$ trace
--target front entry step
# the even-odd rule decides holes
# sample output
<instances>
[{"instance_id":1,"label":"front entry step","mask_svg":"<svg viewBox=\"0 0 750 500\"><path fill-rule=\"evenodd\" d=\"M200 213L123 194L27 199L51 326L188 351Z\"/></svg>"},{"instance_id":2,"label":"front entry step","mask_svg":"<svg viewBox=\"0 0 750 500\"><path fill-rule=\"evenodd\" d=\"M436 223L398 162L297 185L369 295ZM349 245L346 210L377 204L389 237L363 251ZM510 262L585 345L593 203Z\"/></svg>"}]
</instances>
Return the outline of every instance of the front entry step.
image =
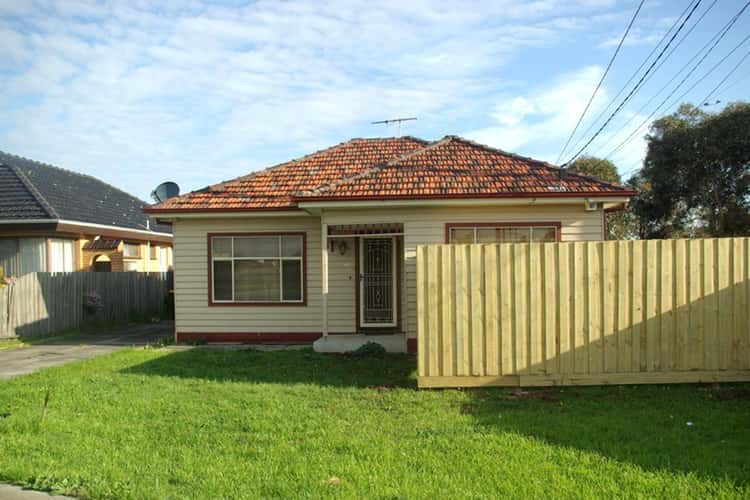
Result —
<instances>
[{"instance_id":1,"label":"front entry step","mask_svg":"<svg viewBox=\"0 0 750 500\"><path fill-rule=\"evenodd\" d=\"M316 352L327 353L339 353L352 351L360 347L368 342L374 342L383 346L387 352L398 353L407 353L407 347L406 336L402 334L376 335L352 334L329 334L328 336L320 338L314 342L313 347Z\"/></svg>"}]
</instances>

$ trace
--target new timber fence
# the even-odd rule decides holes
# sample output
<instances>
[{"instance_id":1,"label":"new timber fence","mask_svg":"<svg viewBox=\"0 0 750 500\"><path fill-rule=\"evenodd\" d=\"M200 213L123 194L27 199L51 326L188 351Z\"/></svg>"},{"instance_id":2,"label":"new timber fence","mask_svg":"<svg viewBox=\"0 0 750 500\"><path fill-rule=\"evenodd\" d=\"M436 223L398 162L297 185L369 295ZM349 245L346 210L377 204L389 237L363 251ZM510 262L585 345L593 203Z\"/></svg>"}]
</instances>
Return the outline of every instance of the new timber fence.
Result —
<instances>
[{"instance_id":1,"label":"new timber fence","mask_svg":"<svg viewBox=\"0 0 750 500\"><path fill-rule=\"evenodd\" d=\"M430 245L417 248L418 338L418 379L420 387L519 386L734 381L750 381L750 238L725 238L715 239L453 245Z\"/></svg>"},{"instance_id":2,"label":"new timber fence","mask_svg":"<svg viewBox=\"0 0 750 500\"><path fill-rule=\"evenodd\" d=\"M0 288L0 338L40 336L78 327L87 322L125 322L132 319L166 315L171 307L169 293L172 286L172 273L138 273L134 272L116 273L77 272L71 273L40 273L27 274L18 278L12 283Z\"/></svg>"}]
</instances>

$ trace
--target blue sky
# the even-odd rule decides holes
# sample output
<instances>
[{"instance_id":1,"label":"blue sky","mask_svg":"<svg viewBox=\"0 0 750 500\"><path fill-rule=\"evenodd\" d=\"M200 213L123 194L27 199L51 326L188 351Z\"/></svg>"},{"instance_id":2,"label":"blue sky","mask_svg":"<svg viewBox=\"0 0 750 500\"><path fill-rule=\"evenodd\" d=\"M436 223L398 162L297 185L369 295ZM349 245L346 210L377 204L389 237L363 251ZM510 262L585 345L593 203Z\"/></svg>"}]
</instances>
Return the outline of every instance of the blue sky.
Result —
<instances>
[{"instance_id":1,"label":"blue sky","mask_svg":"<svg viewBox=\"0 0 750 500\"><path fill-rule=\"evenodd\" d=\"M0 0L0 149L97 176L144 199L159 181L174 180L187 192L356 137L397 135L395 126L371 125L371 121L403 116L417 116L419 120L402 125L402 133L433 139L456 134L511 151L554 162L617 44L638 2L609 0L499 0L488 2L437 1L181 2L113 2ZM707 10L704 18L588 151L604 155L630 134L679 80L640 112L640 108L744 5L745 0L716 0L703 0L682 33ZM579 132L583 133L688 5L688 0L648 0ZM750 8L682 88L686 89L750 32ZM724 102L750 98L749 58L713 97ZM684 98L697 103L722 79L750 47L748 42ZM643 131L612 158L623 173L637 166L644 153Z\"/></svg>"}]
</instances>

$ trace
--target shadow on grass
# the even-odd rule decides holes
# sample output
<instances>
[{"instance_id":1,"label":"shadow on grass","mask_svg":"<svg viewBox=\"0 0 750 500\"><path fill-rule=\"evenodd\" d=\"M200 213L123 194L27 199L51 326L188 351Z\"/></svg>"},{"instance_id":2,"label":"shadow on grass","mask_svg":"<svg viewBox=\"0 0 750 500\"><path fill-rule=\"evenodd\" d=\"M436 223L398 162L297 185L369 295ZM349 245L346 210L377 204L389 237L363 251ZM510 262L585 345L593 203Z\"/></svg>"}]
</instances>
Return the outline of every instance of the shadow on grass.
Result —
<instances>
[{"instance_id":1,"label":"shadow on grass","mask_svg":"<svg viewBox=\"0 0 750 500\"><path fill-rule=\"evenodd\" d=\"M160 376L257 383L298 384L344 387L375 387L379 386L416 388L416 358L409 355L387 355L381 358L370 357L356 358L333 354L321 354L308 350L268 351L198 348L178 351L126 369L122 373L129 373Z\"/></svg>"},{"instance_id":2,"label":"shadow on grass","mask_svg":"<svg viewBox=\"0 0 750 500\"><path fill-rule=\"evenodd\" d=\"M667 386L618 386L519 391L501 390L472 390L470 401L461 408L482 425L500 432L512 432L540 440L549 444L590 452L625 463L631 463L646 470L696 474L697 476L721 480L727 478L739 486L750 485L750 464L747 460L747 450L750 445L750 383L712 387L695 385Z\"/></svg>"},{"instance_id":3,"label":"shadow on grass","mask_svg":"<svg viewBox=\"0 0 750 500\"><path fill-rule=\"evenodd\" d=\"M470 416L481 426L498 433L510 432L536 439L551 445L589 452L623 463L635 464L645 470L687 473L718 480L726 479L746 487L750 482L750 463L746 458L750 440L750 384L723 385L719 389L695 385L671 386L616 386L515 391L501 388L468 390L459 411ZM354 358L338 355L314 353L310 350L289 351L220 350L199 348L173 352L125 369L121 373L206 380L287 385L301 384L342 388L397 387L415 389L416 358L406 355L390 355L383 358ZM447 397L445 405L449 405L455 398Z\"/></svg>"}]
</instances>

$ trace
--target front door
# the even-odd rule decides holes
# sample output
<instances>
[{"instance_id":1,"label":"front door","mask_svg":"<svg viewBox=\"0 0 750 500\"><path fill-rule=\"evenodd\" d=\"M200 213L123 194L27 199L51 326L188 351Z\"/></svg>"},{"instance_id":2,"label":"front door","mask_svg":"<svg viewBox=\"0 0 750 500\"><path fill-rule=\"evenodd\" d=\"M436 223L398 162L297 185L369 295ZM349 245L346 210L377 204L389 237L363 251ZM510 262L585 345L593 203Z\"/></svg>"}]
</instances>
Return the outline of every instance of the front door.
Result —
<instances>
[{"instance_id":1,"label":"front door","mask_svg":"<svg viewBox=\"0 0 750 500\"><path fill-rule=\"evenodd\" d=\"M396 327L397 309L396 299L396 250L395 239L391 237L363 237L360 254L360 327Z\"/></svg>"}]
</instances>

